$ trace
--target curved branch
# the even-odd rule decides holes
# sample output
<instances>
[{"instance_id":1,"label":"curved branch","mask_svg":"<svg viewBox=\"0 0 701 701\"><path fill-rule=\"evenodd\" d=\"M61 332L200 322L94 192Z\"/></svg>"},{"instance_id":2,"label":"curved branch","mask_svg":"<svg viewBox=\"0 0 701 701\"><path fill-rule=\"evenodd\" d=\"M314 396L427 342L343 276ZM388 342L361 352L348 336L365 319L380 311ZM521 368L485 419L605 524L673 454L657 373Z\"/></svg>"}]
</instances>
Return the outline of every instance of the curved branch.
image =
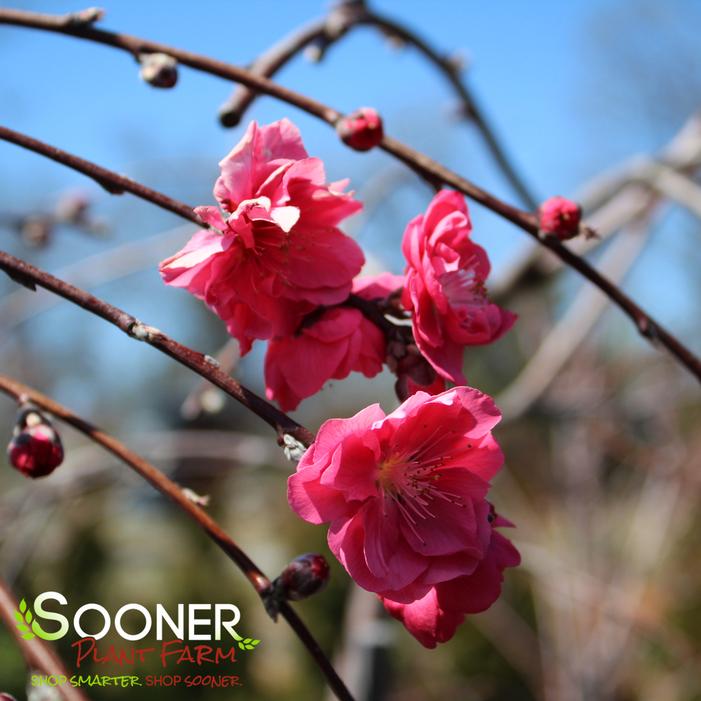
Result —
<instances>
[{"instance_id":1,"label":"curved branch","mask_svg":"<svg viewBox=\"0 0 701 701\"><path fill-rule=\"evenodd\" d=\"M250 71L260 76L271 78L306 47L315 42L322 42L324 50L341 39L353 28L364 25L398 38L418 51L441 73L452 88L460 102L463 115L475 125L504 176L522 201L530 209L535 210L539 203L516 170L469 88L461 78L459 69L421 37L401 23L367 8L364 3L342 3L332 9L328 16L311 23L292 33L271 47L251 64ZM257 97L258 93L246 86L238 86L227 102L220 107L219 115L222 126L231 127L238 125L246 111Z\"/></svg>"},{"instance_id":2,"label":"curved branch","mask_svg":"<svg viewBox=\"0 0 701 701\"><path fill-rule=\"evenodd\" d=\"M309 44L326 36L326 19L321 19L297 30L284 38L259 57L250 65L249 70L253 73L268 78L272 77ZM258 92L245 85L238 85L230 97L219 109L219 120L223 127L230 128L238 126L246 111L258 96Z\"/></svg>"},{"instance_id":3,"label":"curved branch","mask_svg":"<svg viewBox=\"0 0 701 701\"><path fill-rule=\"evenodd\" d=\"M76 287L5 252L0 250L0 268L13 278L29 286L36 285L62 297L109 322L131 337L149 344L195 372L224 391L262 419L276 431L280 443L287 433L308 447L313 440L313 434L286 414L242 385L219 369L210 357L175 341L159 330L144 324L128 313Z\"/></svg>"},{"instance_id":4,"label":"curved branch","mask_svg":"<svg viewBox=\"0 0 701 701\"><path fill-rule=\"evenodd\" d=\"M536 216L501 200L422 153L386 135L379 147L407 165L433 185L449 185L519 227L605 293L633 322L641 334L654 344L659 343L666 348L701 382L701 361L675 337L657 322L614 284L599 273L584 259L575 254L554 237L540 235ZM192 68L244 84L299 108L333 126L341 116L339 112L317 101L283 87L246 69L184 50L132 36L95 29L91 26L76 25L66 20L66 16L53 16L15 10L0 9L0 23L29 27L65 34L111 46L137 56L142 53L166 53Z\"/></svg>"},{"instance_id":5,"label":"curved branch","mask_svg":"<svg viewBox=\"0 0 701 701\"><path fill-rule=\"evenodd\" d=\"M32 151L71 168L89 177L111 194L118 195L128 192L163 209L171 212L203 228L211 228L188 206L148 187L84 159L35 139L25 134L0 126L0 139Z\"/></svg>"},{"instance_id":6,"label":"curved branch","mask_svg":"<svg viewBox=\"0 0 701 701\"><path fill-rule=\"evenodd\" d=\"M42 394L8 377L0 375L0 391L17 400L25 397L35 404L76 429L117 457L142 477L158 491L169 499L204 531L207 535L234 563L246 577L260 597L264 601L272 583L249 557L206 511L192 501L180 487L152 465L111 436L78 416L65 407ZM288 603L284 602L280 608L280 613L309 651L326 678L337 697L343 701L353 701L352 697L326 656L310 632ZM84 698L76 696L76 701Z\"/></svg>"}]
</instances>

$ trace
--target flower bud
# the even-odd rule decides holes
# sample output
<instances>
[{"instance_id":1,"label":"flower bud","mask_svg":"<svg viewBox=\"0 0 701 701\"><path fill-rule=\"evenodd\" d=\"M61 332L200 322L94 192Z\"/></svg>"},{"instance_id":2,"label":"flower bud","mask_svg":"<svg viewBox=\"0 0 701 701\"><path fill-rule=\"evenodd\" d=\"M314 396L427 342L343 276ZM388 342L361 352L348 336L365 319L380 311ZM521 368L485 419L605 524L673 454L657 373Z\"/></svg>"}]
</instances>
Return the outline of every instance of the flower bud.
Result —
<instances>
[{"instance_id":1,"label":"flower bud","mask_svg":"<svg viewBox=\"0 0 701 701\"><path fill-rule=\"evenodd\" d=\"M45 247L50 242L53 232L53 224L51 218L42 214L34 214L25 216L20 224L20 235L25 244L32 247L39 248Z\"/></svg>"},{"instance_id":2,"label":"flower bud","mask_svg":"<svg viewBox=\"0 0 701 701\"><path fill-rule=\"evenodd\" d=\"M296 558L287 566L276 580L274 586L287 599L295 601L305 599L323 589L329 581L329 565L321 554L307 553Z\"/></svg>"},{"instance_id":3,"label":"flower bud","mask_svg":"<svg viewBox=\"0 0 701 701\"><path fill-rule=\"evenodd\" d=\"M86 194L79 192L67 194L58 201L55 210L55 216L57 220L64 224L79 225L86 222L89 209L91 203L89 198Z\"/></svg>"},{"instance_id":4,"label":"flower bud","mask_svg":"<svg viewBox=\"0 0 701 701\"><path fill-rule=\"evenodd\" d=\"M12 439L8 446L8 458L11 465L28 477L35 478L46 476L52 473L63 461L64 453L60 437L48 419L37 409L30 405L25 405L19 412Z\"/></svg>"},{"instance_id":5,"label":"flower bud","mask_svg":"<svg viewBox=\"0 0 701 701\"><path fill-rule=\"evenodd\" d=\"M14 697L8 693L4 692L0 692L0 701L16 701L15 697Z\"/></svg>"},{"instance_id":6,"label":"flower bud","mask_svg":"<svg viewBox=\"0 0 701 701\"><path fill-rule=\"evenodd\" d=\"M140 77L146 82L155 87L162 88L171 88L177 83L178 73L176 60L172 57L163 53L149 53L140 55L139 60L141 64Z\"/></svg>"},{"instance_id":7,"label":"flower bud","mask_svg":"<svg viewBox=\"0 0 701 701\"><path fill-rule=\"evenodd\" d=\"M543 233L553 235L562 240L570 239L578 235L581 216L581 209L578 204L560 196L556 196L548 199L539 206L539 228Z\"/></svg>"},{"instance_id":8,"label":"flower bud","mask_svg":"<svg viewBox=\"0 0 701 701\"><path fill-rule=\"evenodd\" d=\"M378 145L383 137L383 122L377 111L372 108L365 107L357 110L352 113L341 118L336 125L336 130L343 142L352 148L359 151L367 151Z\"/></svg>"}]
</instances>

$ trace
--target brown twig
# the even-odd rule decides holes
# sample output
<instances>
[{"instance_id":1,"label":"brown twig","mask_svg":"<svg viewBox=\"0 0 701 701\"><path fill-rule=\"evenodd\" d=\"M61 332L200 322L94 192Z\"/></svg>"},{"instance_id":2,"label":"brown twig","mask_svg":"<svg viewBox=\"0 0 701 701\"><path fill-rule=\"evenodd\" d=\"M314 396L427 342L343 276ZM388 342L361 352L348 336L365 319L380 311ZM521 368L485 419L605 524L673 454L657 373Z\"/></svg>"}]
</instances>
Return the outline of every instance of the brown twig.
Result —
<instances>
[{"instance_id":1,"label":"brown twig","mask_svg":"<svg viewBox=\"0 0 701 701\"><path fill-rule=\"evenodd\" d=\"M598 272L584 259L575 254L554 237L541 236L536 216L503 201L425 155L389 136L385 136L379 147L411 168L433 185L449 185L516 225L595 285L629 316L641 334L652 343L664 346L701 382L701 362L693 353L642 309L625 293ZM183 64L204 72L247 85L258 91L272 96L301 109L333 126L341 116L339 112L313 99L283 87L246 69L184 50L132 36L96 29L91 26L76 25L67 21L65 16L55 16L0 8L0 24L12 24L65 34L118 48L133 55L156 52L171 55Z\"/></svg>"},{"instance_id":2,"label":"brown twig","mask_svg":"<svg viewBox=\"0 0 701 701\"><path fill-rule=\"evenodd\" d=\"M16 626L15 613L18 609L18 603L6 583L0 578L0 617L15 640L30 670L36 670L47 675L52 675L70 677L65 668L62 661L54 651L45 641L38 637L27 640L23 638ZM56 687L65 701L89 701L87 697L80 688L67 684Z\"/></svg>"},{"instance_id":3,"label":"brown twig","mask_svg":"<svg viewBox=\"0 0 701 701\"><path fill-rule=\"evenodd\" d=\"M65 407L33 389L5 376L0 375L0 391L16 400L25 398L76 429L117 457L142 477L158 491L169 499L204 531L211 540L228 556L246 577L260 597L265 600L270 590L271 582L250 558L207 512L191 500L183 490L159 470L111 436L78 416ZM309 651L339 699L346 701L354 700L315 639L290 605L283 601L280 613ZM85 700L83 696L76 696L74 701Z\"/></svg>"},{"instance_id":4,"label":"brown twig","mask_svg":"<svg viewBox=\"0 0 701 701\"><path fill-rule=\"evenodd\" d=\"M62 297L111 323L131 337L149 344L195 372L227 393L274 428L282 445L283 435L288 434L307 446L313 441L313 434L274 406L249 390L218 368L210 357L175 341L159 330L144 324L131 315L83 290L53 276L5 252L0 251L0 268L13 278L28 285L36 285Z\"/></svg>"},{"instance_id":5,"label":"brown twig","mask_svg":"<svg viewBox=\"0 0 701 701\"><path fill-rule=\"evenodd\" d=\"M271 47L250 65L250 71L270 79L298 54L310 45L319 42L324 51L354 28L360 26L369 26L414 47L443 75L459 99L463 116L471 121L478 130L501 171L521 200L530 209L536 209L538 203L515 168L485 116L474 95L460 76L460 70L450 59L443 56L425 40L406 26L389 17L381 15L367 8L366 3L351 3L345 2L333 7L328 16L309 24L292 33ZM238 85L229 99L219 110L220 121L226 127L233 127L239 124L245 112L257 97L258 93L245 85Z\"/></svg>"},{"instance_id":6,"label":"brown twig","mask_svg":"<svg viewBox=\"0 0 701 701\"><path fill-rule=\"evenodd\" d=\"M35 139L25 134L0 126L0 139L18 145L78 171L89 177L111 194L118 195L128 192L159 207L186 219L203 228L210 228L190 207L148 187L84 159Z\"/></svg>"}]
</instances>

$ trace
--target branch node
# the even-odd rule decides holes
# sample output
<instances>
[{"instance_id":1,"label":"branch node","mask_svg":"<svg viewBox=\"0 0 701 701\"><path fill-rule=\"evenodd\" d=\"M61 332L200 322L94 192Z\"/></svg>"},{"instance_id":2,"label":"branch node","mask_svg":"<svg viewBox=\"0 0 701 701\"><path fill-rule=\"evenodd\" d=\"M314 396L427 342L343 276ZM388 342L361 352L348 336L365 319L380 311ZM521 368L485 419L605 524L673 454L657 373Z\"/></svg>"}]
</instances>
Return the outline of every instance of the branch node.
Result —
<instances>
[{"instance_id":1,"label":"branch node","mask_svg":"<svg viewBox=\"0 0 701 701\"><path fill-rule=\"evenodd\" d=\"M641 335L646 338L652 343L656 345L659 340L659 331L656 324L652 320L645 316L638 318L636 324Z\"/></svg>"},{"instance_id":2,"label":"branch node","mask_svg":"<svg viewBox=\"0 0 701 701\"><path fill-rule=\"evenodd\" d=\"M147 325L137 320L133 320L127 327L127 334L138 340L144 342L150 342L157 336L163 334L160 330L152 326Z\"/></svg>"},{"instance_id":3,"label":"branch node","mask_svg":"<svg viewBox=\"0 0 701 701\"><path fill-rule=\"evenodd\" d=\"M215 357L205 354L204 357L205 362L206 362L210 365L216 368L220 368L220 362Z\"/></svg>"},{"instance_id":4,"label":"branch node","mask_svg":"<svg viewBox=\"0 0 701 701\"><path fill-rule=\"evenodd\" d=\"M193 490L189 488L183 488L182 491L184 496L190 501L198 506L203 507L209 506L210 500L210 495L199 495Z\"/></svg>"},{"instance_id":5,"label":"branch node","mask_svg":"<svg viewBox=\"0 0 701 701\"><path fill-rule=\"evenodd\" d=\"M287 459L293 462L299 462L306 450L306 448L303 443L290 434L286 433L282 435L282 441L283 453Z\"/></svg>"},{"instance_id":6,"label":"branch node","mask_svg":"<svg viewBox=\"0 0 701 701\"><path fill-rule=\"evenodd\" d=\"M24 274L16 270L11 270L4 267L4 272L15 282L21 285L34 292L36 292L36 285L34 281L31 277Z\"/></svg>"},{"instance_id":7,"label":"branch node","mask_svg":"<svg viewBox=\"0 0 701 701\"><path fill-rule=\"evenodd\" d=\"M90 7L82 10L69 13L64 17L64 23L65 27L78 28L89 26L102 20L106 14L104 8Z\"/></svg>"}]
</instances>

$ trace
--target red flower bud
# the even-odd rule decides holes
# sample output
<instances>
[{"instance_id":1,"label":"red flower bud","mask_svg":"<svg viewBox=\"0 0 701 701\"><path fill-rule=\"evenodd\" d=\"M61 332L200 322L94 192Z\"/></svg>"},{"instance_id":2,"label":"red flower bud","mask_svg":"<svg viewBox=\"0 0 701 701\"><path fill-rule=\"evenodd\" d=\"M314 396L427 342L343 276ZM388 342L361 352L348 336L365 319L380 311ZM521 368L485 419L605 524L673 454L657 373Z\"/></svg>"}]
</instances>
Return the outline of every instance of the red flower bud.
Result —
<instances>
[{"instance_id":1,"label":"red flower bud","mask_svg":"<svg viewBox=\"0 0 701 701\"><path fill-rule=\"evenodd\" d=\"M1 692L3 693L0 693L0 701L16 701L15 697L5 692Z\"/></svg>"},{"instance_id":2,"label":"red flower bud","mask_svg":"<svg viewBox=\"0 0 701 701\"><path fill-rule=\"evenodd\" d=\"M321 554L307 553L296 558L287 566L276 580L275 587L284 597L290 600L299 600L304 599L316 593L325 587L329 579L329 565Z\"/></svg>"},{"instance_id":3,"label":"red flower bud","mask_svg":"<svg viewBox=\"0 0 701 701\"><path fill-rule=\"evenodd\" d=\"M542 232L553 235L562 240L570 239L578 234L581 217L581 209L579 205L561 196L556 196L548 199L539 206L539 227Z\"/></svg>"},{"instance_id":4,"label":"red flower bud","mask_svg":"<svg viewBox=\"0 0 701 701\"><path fill-rule=\"evenodd\" d=\"M352 113L341 118L336 125L336 130L343 142L358 151L367 151L378 145L383 137L383 127L382 120L377 111L372 108L365 107L357 110Z\"/></svg>"},{"instance_id":5,"label":"red flower bud","mask_svg":"<svg viewBox=\"0 0 701 701\"><path fill-rule=\"evenodd\" d=\"M63 462L64 453L60 437L48 419L33 406L25 406L19 413L12 439L8 446L8 458L11 465L28 477L36 478L48 475Z\"/></svg>"}]
</instances>

